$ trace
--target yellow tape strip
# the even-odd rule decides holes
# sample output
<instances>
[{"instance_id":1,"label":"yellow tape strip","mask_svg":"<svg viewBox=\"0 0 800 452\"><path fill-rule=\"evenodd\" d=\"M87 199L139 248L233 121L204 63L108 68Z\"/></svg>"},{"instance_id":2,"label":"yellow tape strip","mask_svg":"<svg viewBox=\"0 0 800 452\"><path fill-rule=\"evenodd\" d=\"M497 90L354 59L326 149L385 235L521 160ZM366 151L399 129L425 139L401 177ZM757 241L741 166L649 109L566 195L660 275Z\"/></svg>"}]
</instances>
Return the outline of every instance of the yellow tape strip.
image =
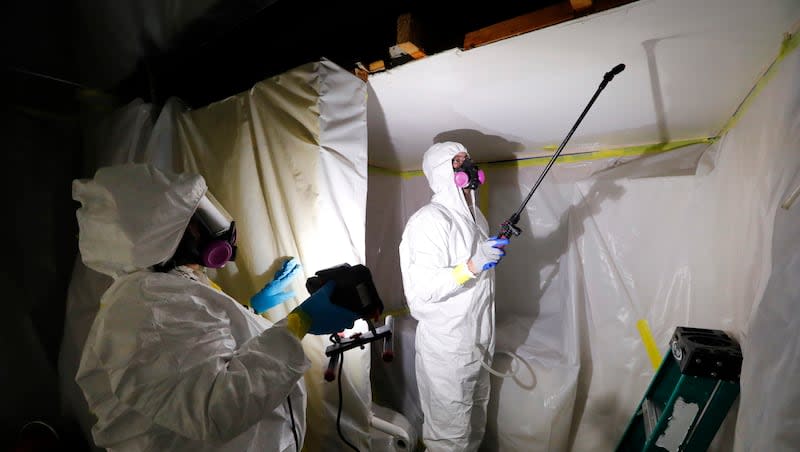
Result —
<instances>
[{"instance_id":1,"label":"yellow tape strip","mask_svg":"<svg viewBox=\"0 0 800 452\"><path fill-rule=\"evenodd\" d=\"M572 163L613 158L632 157L662 153L697 144L710 144L717 140L716 136L664 143L616 148L575 154L561 155L556 159L556 163ZM485 169L538 166L545 166L553 156L545 156L506 161L481 163ZM405 171L396 171L370 165L369 171L398 176L407 179L424 175L421 170Z\"/></svg>"},{"instance_id":2,"label":"yellow tape strip","mask_svg":"<svg viewBox=\"0 0 800 452\"><path fill-rule=\"evenodd\" d=\"M642 146L638 146L559 156L556 162L567 163L661 153L696 144L711 144L736 125L738 121L769 80L774 76L780 63L790 54L800 46L800 33L787 34L783 41L779 54L737 108L732 116L715 137L711 137ZM662 359L646 319L639 319L636 325L653 368L658 369ZM539 157L505 162L493 162L481 164L492 168L538 166L543 166L547 164L552 156ZM418 177L423 175L422 171L395 171L370 165L368 170L393 175L398 175L404 178ZM480 208L485 211L488 204L488 190L482 190L480 196ZM387 315L399 316L409 314L408 307L398 310L388 311L383 314L382 319ZM554 146L548 146L544 149L558 149Z\"/></svg>"},{"instance_id":3,"label":"yellow tape strip","mask_svg":"<svg viewBox=\"0 0 800 452\"><path fill-rule=\"evenodd\" d=\"M646 319L641 319L637 321L636 325L643 342L647 354L654 369L658 369L660 365L662 358ZM381 315L381 319L385 319L386 316L390 315L394 317L409 315L410 313L408 306L397 310L386 311Z\"/></svg>"},{"instance_id":4,"label":"yellow tape strip","mask_svg":"<svg viewBox=\"0 0 800 452\"><path fill-rule=\"evenodd\" d=\"M425 174L420 170L408 171L404 171L394 170L373 165L368 165L368 171L370 172L395 176L399 176L407 179L408 178L422 176Z\"/></svg>"},{"instance_id":5,"label":"yellow tape strip","mask_svg":"<svg viewBox=\"0 0 800 452\"><path fill-rule=\"evenodd\" d=\"M490 185L487 177L487 181L483 183L481 187L478 191L478 206L481 212L485 213L488 212L489 197L490 189Z\"/></svg>"},{"instance_id":6,"label":"yellow tape strip","mask_svg":"<svg viewBox=\"0 0 800 452\"><path fill-rule=\"evenodd\" d=\"M800 44L800 33L791 34L787 33L784 38L779 54L745 97L729 120L721 129L717 136L722 136L735 126L757 96L763 89L776 72L778 67L785 57L793 52Z\"/></svg>"},{"instance_id":7,"label":"yellow tape strip","mask_svg":"<svg viewBox=\"0 0 800 452\"><path fill-rule=\"evenodd\" d=\"M409 307L405 307L403 308L389 311L385 311L380 317L381 319L385 319L386 316L390 315L394 317L398 317L411 314L410 313Z\"/></svg>"},{"instance_id":8,"label":"yellow tape strip","mask_svg":"<svg viewBox=\"0 0 800 452\"><path fill-rule=\"evenodd\" d=\"M697 139L605 150L583 153L563 155L556 160L560 163L568 163L652 154L669 151L695 144L712 143L732 128L738 121L769 80L774 76L780 63L790 54L800 46L800 33L796 32L794 34L786 33L778 55L743 100L729 120L715 136ZM501 162L482 163L482 165L495 168L533 166L545 166L552 156L545 156L532 158ZM423 176L423 172L419 170L407 171L397 171L370 165L368 170L408 178ZM557 145L549 145L542 148L546 150L557 150Z\"/></svg>"},{"instance_id":9,"label":"yellow tape strip","mask_svg":"<svg viewBox=\"0 0 800 452\"><path fill-rule=\"evenodd\" d=\"M401 176L405 179L407 179L415 177L419 177L424 176L424 172L421 170L416 170L414 171L407 171L401 172Z\"/></svg>"},{"instance_id":10,"label":"yellow tape strip","mask_svg":"<svg viewBox=\"0 0 800 452\"><path fill-rule=\"evenodd\" d=\"M380 174L393 175L400 175L400 172L373 165L368 165L368 171L371 172Z\"/></svg>"},{"instance_id":11,"label":"yellow tape strip","mask_svg":"<svg viewBox=\"0 0 800 452\"><path fill-rule=\"evenodd\" d=\"M649 325L646 319L641 319L637 321L636 325L641 337L646 351L650 359L654 369L658 369L661 361L661 356L651 332Z\"/></svg>"},{"instance_id":12,"label":"yellow tape strip","mask_svg":"<svg viewBox=\"0 0 800 452\"><path fill-rule=\"evenodd\" d=\"M662 153L697 144L712 144L716 139L714 136L694 139L684 140L666 143L661 143L602 150L590 152L564 155L561 155L557 158L555 163L572 163L607 159L612 158L632 157ZM546 166L552 157L552 155L546 156L500 162L493 162L487 165L492 168L516 168L536 166Z\"/></svg>"}]
</instances>

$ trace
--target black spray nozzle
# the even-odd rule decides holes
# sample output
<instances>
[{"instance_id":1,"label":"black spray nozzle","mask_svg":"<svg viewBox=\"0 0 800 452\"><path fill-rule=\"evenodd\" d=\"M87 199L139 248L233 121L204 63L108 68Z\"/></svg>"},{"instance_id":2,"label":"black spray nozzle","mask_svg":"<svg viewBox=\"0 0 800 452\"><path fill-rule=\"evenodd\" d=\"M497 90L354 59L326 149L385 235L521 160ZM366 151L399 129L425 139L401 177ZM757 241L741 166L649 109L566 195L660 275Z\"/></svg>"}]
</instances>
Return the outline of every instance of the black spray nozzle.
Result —
<instances>
[{"instance_id":1,"label":"black spray nozzle","mask_svg":"<svg viewBox=\"0 0 800 452\"><path fill-rule=\"evenodd\" d=\"M609 71L605 73L602 84L600 85L604 86L614 78L614 76L622 72L625 68L625 64L620 63Z\"/></svg>"}]
</instances>

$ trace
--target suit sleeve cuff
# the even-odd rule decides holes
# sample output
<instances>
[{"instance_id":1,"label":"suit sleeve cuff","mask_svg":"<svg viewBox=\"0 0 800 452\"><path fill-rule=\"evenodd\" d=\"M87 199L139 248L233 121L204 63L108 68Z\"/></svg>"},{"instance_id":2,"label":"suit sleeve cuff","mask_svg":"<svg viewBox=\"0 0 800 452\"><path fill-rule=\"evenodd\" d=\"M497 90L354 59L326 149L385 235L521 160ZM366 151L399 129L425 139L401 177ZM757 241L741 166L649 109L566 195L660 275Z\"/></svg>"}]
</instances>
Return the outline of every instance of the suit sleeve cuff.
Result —
<instances>
[{"instance_id":1,"label":"suit sleeve cuff","mask_svg":"<svg viewBox=\"0 0 800 452\"><path fill-rule=\"evenodd\" d=\"M311 325L311 318L305 313L301 311L292 311L287 317L287 329L293 333L298 339L302 340L309 330Z\"/></svg>"},{"instance_id":2,"label":"suit sleeve cuff","mask_svg":"<svg viewBox=\"0 0 800 452\"><path fill-rule=\"evenodd\" d=\"M468 268L466 263L464 263L454 267L452 273L454 278L459 285L463 285L467 281L474 278L475 276Z\"/></svg>"}]
</instances>

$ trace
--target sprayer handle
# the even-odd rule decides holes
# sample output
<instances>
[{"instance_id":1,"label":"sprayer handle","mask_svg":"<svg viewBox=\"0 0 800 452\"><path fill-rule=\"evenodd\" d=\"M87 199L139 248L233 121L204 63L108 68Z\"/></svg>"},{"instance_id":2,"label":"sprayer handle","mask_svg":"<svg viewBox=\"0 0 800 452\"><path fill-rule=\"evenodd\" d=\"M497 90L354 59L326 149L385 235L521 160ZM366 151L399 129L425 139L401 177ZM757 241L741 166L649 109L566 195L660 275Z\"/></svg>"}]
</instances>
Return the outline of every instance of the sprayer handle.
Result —
<instances>
[{"instance_id":1,"label":"sprayer handle","mask_svg":"<svg viewBox=\"0 0 800 452\"><path fill-rule=\"evenodd\" d=\"M517 236L521 234L521 229L514 224L508 221L502 223L499 233L497 235L498 238L505 239L509 239L513 236Z\"/></svg>"},{"instance_id":2,"label":"sprayer handle","mask_svg":"<svg viewBox=\"0 0 800 452\"><path fill-rule=\"evenodd\" d=\"M329 382L334 380L336 377L336 373L339 363L340 355L339 353L335 353L330 357L328 365L324 373L324 379Z\"/></svg>"}]
</instances>

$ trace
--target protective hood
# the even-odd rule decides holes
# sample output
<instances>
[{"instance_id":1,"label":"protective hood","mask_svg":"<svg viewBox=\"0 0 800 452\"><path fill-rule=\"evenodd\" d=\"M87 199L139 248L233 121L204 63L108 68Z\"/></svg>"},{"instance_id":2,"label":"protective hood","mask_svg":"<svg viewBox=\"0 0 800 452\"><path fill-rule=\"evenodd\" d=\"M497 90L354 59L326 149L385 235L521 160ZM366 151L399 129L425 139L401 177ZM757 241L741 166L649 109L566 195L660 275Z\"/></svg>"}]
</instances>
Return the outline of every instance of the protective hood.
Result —
<instances>
[{"instance_id":1,"label":"protective hood","mask_svg":"<svg viewBox=\"0 0 800 452\"><path fill-rule=\"evenodd\" d=\"M73 198L82 204L77 213L79 228L79 247L84 264L97 271L116 278L124 274L146 268L165 261L173 255L194 212L207 189L205 181L201 176L193 174L173 174L162 171L148 164L127 164L99 169L92 180L73 180Z\"/></svg>"},{"instance_id":2,"label":"protective hood","mask_svg":"<svg viewBox=\"0 0 800 452\"><path fill-rule=\"evenodd\" d=\"M470 215L468 208L461 189L454 183L454 173L451 160L460 152L468 153L466 149L462 144L454 142L443 142L432 145L423 155L423 171L434 194L432 201L454 210Z\"/></svg>"}]
</instances>

